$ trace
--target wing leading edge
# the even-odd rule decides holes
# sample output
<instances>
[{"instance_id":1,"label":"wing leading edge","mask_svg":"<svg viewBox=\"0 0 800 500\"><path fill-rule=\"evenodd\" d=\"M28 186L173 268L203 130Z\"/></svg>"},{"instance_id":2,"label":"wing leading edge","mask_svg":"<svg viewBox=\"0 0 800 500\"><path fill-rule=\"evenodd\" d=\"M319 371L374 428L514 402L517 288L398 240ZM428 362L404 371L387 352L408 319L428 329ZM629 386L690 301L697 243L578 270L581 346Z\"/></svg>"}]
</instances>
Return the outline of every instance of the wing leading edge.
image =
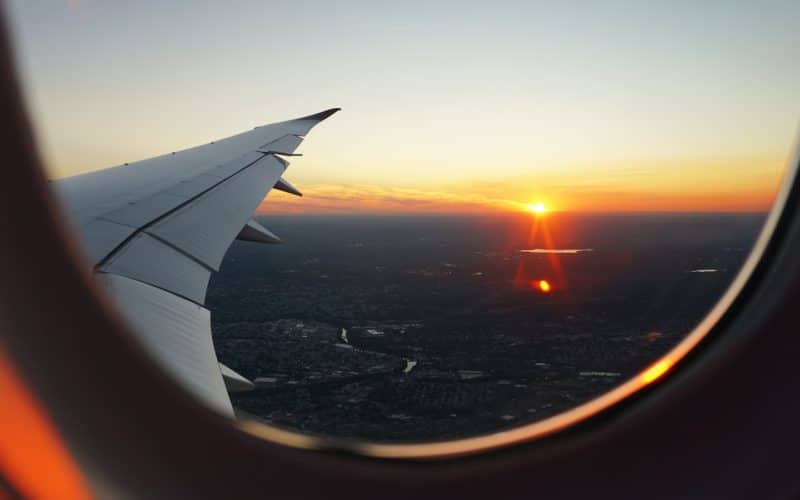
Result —
<instances>
[{"instance_id":1,"label":"wing leading edge","mask_svg":"<svg viewBox=\"0 0 800 500\"><path fill-rule=\"evenodd\" d=\"M235 238L276 244L280 239L251 218L253 212L272 188L301 195L282 175L290 163L280 156L292 156L308 132L317 124L340 109L334 108L316 114L255 128L250 131L196 147L53 182L57 195L61 199L96 276L113 297L122 316L126 318L146 349L191 392L225 415L234 415L227 391L245 390L252 385L243 377L217 361L211 337L210 312L204 305L210 273L218 270L227 250Z\"/></svg>"}]
</instances>

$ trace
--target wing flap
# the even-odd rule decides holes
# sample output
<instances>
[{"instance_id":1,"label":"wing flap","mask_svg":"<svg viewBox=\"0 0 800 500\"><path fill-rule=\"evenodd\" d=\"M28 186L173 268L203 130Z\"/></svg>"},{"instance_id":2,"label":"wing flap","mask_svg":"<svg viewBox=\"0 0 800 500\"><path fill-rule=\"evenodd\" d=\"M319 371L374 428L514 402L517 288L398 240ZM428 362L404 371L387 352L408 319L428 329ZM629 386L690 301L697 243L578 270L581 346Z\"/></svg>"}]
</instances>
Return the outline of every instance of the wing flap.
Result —
<instances>
[{"instance_id":1,"label":"wing flap","mask_svg":"<svg viewBox=\"0 0 800 500\"><path fill-rule=\"evenodd\" d=\"M204 302L211 269L201 263L153 236L145 233L140 233L132 238L125 246L117 250L111 259L97 270L101 272L121 275L167 290L199 304Z\"/></svg>"},{"instance_id":2,"label":"wing flap","mask_svg":"<svg viewBox=\"0 0 800 500\"><path fill-rule=\"evenodd\" d=\"M272 156L267 155L221 184L146 229L147 233L155 235L204 263L213 270L218 270L227 249L263 199L265 195L277 181L284 170L284 165Z\"/></svg>"},{"instance_id":3,"label":"wing flap","mask_svg":"<svg viewBox=\"0 0 800 500\"><path fill-rule=\"evenodd\" d=\"M178 297L170 293L124 277L109 274L100 276L101 281L112 296L121 314L129 323L142 344L160 363L164 368L184 384L189 391L223 414L233 415L232 407L222 378L211 335L209 311L203 307Z\"/></svg>"}]
</instances>

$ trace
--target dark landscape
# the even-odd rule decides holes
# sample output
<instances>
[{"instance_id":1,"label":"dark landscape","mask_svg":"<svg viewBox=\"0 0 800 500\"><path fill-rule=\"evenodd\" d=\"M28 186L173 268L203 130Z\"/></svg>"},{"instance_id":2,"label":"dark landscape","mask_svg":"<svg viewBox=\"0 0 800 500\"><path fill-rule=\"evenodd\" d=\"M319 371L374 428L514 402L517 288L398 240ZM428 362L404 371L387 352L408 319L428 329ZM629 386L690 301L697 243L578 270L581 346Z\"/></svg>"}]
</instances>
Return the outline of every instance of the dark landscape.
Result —
<instances>
[{"instance_id":1,"label":"dark landscape","mask_svg":"<svg viewBox=\"0 0 800 500\"><path fill-rule=\"evenodd\" d=\"M235 242L211 284L207 302L212 312L214 338L219 360L257 383L254 391L232 394L233 404L244 415L286 428L317 434L396 442L451 439L487 433L545 418L581 403L626 380L676 344L700 320L727 287L744 260L763 222L763 214L672 214L584 215L550 214L540 218L528 214L500 216L266 216L258 219L285 241L280 246ZM543 279L551 286L547 294L539 284Z\"/></svg>"}]
</instances>

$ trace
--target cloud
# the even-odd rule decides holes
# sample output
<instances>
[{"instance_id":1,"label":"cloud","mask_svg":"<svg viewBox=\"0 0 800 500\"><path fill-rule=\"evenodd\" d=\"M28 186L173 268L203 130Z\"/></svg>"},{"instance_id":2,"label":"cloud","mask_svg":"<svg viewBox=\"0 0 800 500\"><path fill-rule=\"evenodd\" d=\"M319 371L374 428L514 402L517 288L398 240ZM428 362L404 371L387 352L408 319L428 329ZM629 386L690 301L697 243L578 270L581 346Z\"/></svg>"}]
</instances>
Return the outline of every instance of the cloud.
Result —
<instances>
[{"instance_id":1,"label":"cloud","mask_svg":"<svg viewBox=\"0 0 800 500\"><path fill-rule=\"evenodd\" d=\"M259 212L272 213L475 213L522 211L534 200L542 200L553 210L589 212L690 211L760 211L768 209L774 197L775 189L727 190L706 186L702 189L688 189L682 186L663 190L654 189L648 186L636 187L631 186L619 187L600 182L596 185L579 184L571 186L528 182L514 182L503 184L474 184L434 189L420 189L358 184L317 184L300 187L305 195L301 198L273 190L259 208Z\"/></svg>"},{"instance_id":2,"label":"cloud","mask_svg":"<svg viewBox=\"0 0 800 500\"><path fill-rule=\"evenodd\" d=\"M308 186L302 189L304 196L300 198L273 191L259 208L259 211L274 213L351 213L355 212L386 213L404 213L408 212L421 213L480 212L490 210L519 210L520 204L513 201L476 194L367 185L320 184Z\"/></svg>"}]
</instances>

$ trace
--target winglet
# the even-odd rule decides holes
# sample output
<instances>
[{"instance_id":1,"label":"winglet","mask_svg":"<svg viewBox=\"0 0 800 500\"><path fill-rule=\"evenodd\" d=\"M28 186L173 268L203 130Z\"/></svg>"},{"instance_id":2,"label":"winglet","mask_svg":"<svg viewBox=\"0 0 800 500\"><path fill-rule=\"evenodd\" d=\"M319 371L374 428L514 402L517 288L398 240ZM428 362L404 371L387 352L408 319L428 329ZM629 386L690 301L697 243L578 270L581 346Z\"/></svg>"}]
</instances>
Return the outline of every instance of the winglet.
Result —
<instances>
[{"instance_id":1,"label":"winglet","mask_svg":"<svg viewBox=\"0 0 800 500\"><path fill-rule=\"evenodd\" d=\"M332 108L317 113L295 119L298 120L310 120L321 121L326 119L337 112L341 110L341 108Z\"/></svg>"}]
</instances>

